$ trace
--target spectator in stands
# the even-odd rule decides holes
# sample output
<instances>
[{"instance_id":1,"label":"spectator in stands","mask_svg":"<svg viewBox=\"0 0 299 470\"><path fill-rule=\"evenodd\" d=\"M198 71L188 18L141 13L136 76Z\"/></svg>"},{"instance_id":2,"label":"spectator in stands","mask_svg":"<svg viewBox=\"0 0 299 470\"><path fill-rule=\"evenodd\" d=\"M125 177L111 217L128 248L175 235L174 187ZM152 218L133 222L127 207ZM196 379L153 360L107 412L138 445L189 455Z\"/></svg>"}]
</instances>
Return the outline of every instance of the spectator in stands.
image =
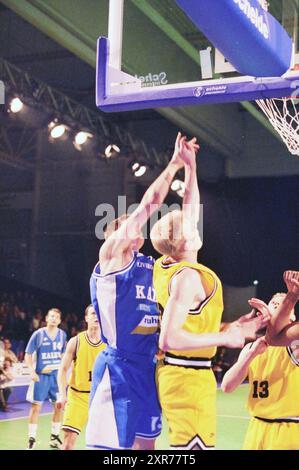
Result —
<instances>
[{"instance_id":1,"label":"spectator in stands","mask_svg":"<svg viewBox=\"0 0 299 470\"><path fill-rule=\"evenodd\" d=\"M3 323L0 323L0 341L3 341L3 333L4 327ZM4 348L4 343L3 346Z\"/></svg>"},{"instance_id":2,"label":"spectator in stands","mask_svg":"<svg viewBox=\"0 0 299 470\"><path fill-rule=\"evenodd\" d=\"M78 317L75 313L71 313L70 315L69 313L68 326L68 327L70 331L72 327L77 327L78 325L78 321L79 323Z\"/></svg>"},{"instance_id":3,"label":"spectator in stands","mask_svg":"<svg viewBox=\"0 0 299 470\"><path fill-rule=\"evenodd\" d=\"M6 302L2 302L0 306L0 322L4 325L6 324L8 315L8 304Z\"/></svg>"},{"instance_id":4,"label":"spectator in stands","mask_svg":"<svg viewBox=\"0 0 299 470\"><path fill-rule=\"evenodd\" d=\"M8 338L4 338L4 342L3 340L4 345L4 349L5 359L7 359L11 360L12 363L17 363L18 361L18 359L14 352L11 350L11 346L12 346L10 341Z\"/></svg>"},{"instance_id":5,"label":"spectator in stands","mask_svg":"<svg viewBox=\"0 0 299 470\"><path fill-rule=\"evenodd\" d=\"M0 410L3 411L7 411L7 404L9 397L12 392L12 388L9 386L9 382L11 382L14 378L12 370L12 362L10 359L6 358L3 366L0 370Z\"/></svg>"},{"instance_id":6,"label":"spectator in stands","mask_svg":"<svg viewBox=\"0 0 299 470\"><path fill-rule=\"evenodd\" d=\"M32 320L31 324L30 331L33 332L37 330L41 327L41 324L43 317L41 309L37 308Z\"/></svg>"},{"instance_id":7,"label":"spectator in stands","mask_svg":"<svg viewBox=\"0 0 299 470\"><path fill-rule=\"evenodd\" d=\"M20 360L22 360L24 355L24 350L25 342L28 338L28 327L26 319L26 313L21 310L18 305L14 305L13 310L13 315L9 319L9 330L10 334L9 335L12 341L12 348Z\"/></svg>"},{"instance_id":8,"label":"spectator in stands","mask_svg":"<svg viewBox=\"0 0 299 470\"><path fill-rule=\"evenodd\" d=\"M69 338L75 337L78 333L78 331L77 327L73 326L72 326L69 331Z\"/></svg>"}]
</instances>

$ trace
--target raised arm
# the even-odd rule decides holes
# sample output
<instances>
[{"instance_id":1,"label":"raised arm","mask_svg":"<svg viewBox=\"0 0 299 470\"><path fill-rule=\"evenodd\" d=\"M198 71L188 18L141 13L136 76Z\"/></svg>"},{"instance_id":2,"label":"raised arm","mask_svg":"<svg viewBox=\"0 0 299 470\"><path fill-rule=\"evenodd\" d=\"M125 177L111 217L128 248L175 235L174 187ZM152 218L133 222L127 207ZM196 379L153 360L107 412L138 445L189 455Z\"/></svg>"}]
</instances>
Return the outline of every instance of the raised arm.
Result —
<instances>
[{"instance_id":1,"label":"raised arm","mask_svg":"<svg viewBox=\"0 0 299 470\"><path fill-rule=\"evenodd\" d=\"M248 375L250 365L253 360L257 355L262 354L266 350L268 345L263 336L252 343L248 343L241 352L239 356L238 360L225 374L221 385L222 391L226 393L230 393L234 391L238 386L242 384L245 379Z\"/></svg>"},{"instance_id":2,"label":"raised arm","mask_svg":"<svg viewBox=\"0 0 299 470\"><path fill-rule=\"evenodd\" d=\"M196 224L199 219L199 213L200 197L197 176L196 154L199 150L199 146L196 142L197 138L193 138L190 142L180 141L180 153L181 157L184 162L185 172L185 191L183 199L183 212L187 210L190 206L198 209L195 214Z\"/></svg>"},{"instance_id":3,"label":"raised arm","mask_svg":"<svg viewBox=\"0 0 299 470\"><path fill-rule=\"evenodd\" d=\"M64 408L66 401L67 374L68 371L75 357L76 352L77 338L73 336L68 343L66 349L59 367L57 380L59 391L58 403L61 408Z\"/></svg>"},{"instance_id":4,"label":"raised arm","mask_svg":"<svg viewBox=\"0 0 299 470\"><path fill-rule=\"evenodd\" d=\"M100 260L106 256L115 256L115 253L126 251L132 243L132 241L138 237L143 226L155 211L158 210L161 205L164 201L169 191L170 186L177 171L183 167L183 163L180 157L180 143L185 141L187 137L182 137L181 133L178 133L175 145L175 149L171 160L164 171L160 175L151 185L144 195L138 207L121 226L118 230L113 233L105 242L102 246L100 252Z\"/></svg>"},{"instance_id":5,"label":"raised arm","mask_svg":"<svg viewBox=\"0 0 299 470\"><path fill-rule=\"evenodd\" d=\"M290 317L291 313L295 306L298 300L299 296L299 272L293 271L286 271L284 274L284 280L288 290L287 294L283 301L281 306L273 313L268 330L268 335L272 337L280 333L283 329L289 325L290 321Z\"/></svg>"},{"instance_id":6,"label":"raised arm","mask_svg":"<svg viewBox=\"0 0 299 470\"><path fill-rule=\"evenodd\" d=\"M299 322L290 323L290 316L299 298L299 272L289 271L284 274L284 278L288 287L288 291L281 304L272 314L270 322L268 325L266 335L266 339L269 344L275 346L290 346L295 340L299 340ZM249 304L255 308L259 309L261 301L257 299L252 299Z\"/></svg>"},{"instance_id":7,"label":"raised arm","mask_svg":"<svg viewBox=\"0 0 299 470\"><path fill-rule=\"evenodd\" d=\"M171 293L162 316L159 346L161 350L166 351L170 349L177 350L182 350L186 349L191 350L219 346L224 346L234 348L240 348L244 346L246 333L241 326L233 326L224 332L196 334L185 331L183 327L187 317L189 309L194 308L194 299L199 302L203 301L206 297L204 287L201 281L199 273L191 269L185 269L174 277L171 286ZM251 321L255 329L259 329L260 323L258 318Z\"/></svg>"},{"instance_id":8,"label":"raised arm","mask_svg":"<svg viewBox=\"0 0 299 470\"><path fill-rule=\"evenodd\" d=\"M198 225L200 214L200 195L198 186L197 175L196 154L199 150L199 146L196 142L196 138L194 138L189 142L180 140L180 153L181 157L184 162L185 172L185 190L182 207L184 225L185 237L191 243L189 247L190 251L193 251L193 244L195 241L195 249L198 250L198 243L196 243L199 235L198 230Z\"/></svg>"},{"instance_id":9,"label":"raised arm","mask_svg":"<svg viewBox=\"0 0 299 470\"><path fill-rule=\"evenodd\" d=\"M295 277L289 282L288 288L288 292L282 302L282 303L273 314L269 325L267 329L266 338L269 344L276 346L291 346L294 341L299 341L299 322L290 323L290 316L299 298L299 289L298 272Z\"/></svg>"}]
</instances>

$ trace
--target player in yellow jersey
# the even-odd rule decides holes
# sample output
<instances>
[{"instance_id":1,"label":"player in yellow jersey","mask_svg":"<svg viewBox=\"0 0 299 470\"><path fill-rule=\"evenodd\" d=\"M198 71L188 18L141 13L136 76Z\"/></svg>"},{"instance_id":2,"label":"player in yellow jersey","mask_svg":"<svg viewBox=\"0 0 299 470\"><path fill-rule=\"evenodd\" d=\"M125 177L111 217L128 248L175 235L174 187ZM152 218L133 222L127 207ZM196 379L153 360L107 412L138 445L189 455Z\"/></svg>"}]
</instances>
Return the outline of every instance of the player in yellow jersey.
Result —
<instances>
[{"instance_id":1,"label":"player in yellow jersey","mask_svg":"<svg viewBox=\"0 0 299 470\"><path fill-rule=\"evenodd\" d=\"M284 280L287 286L288 291L280 306L272 316L270 323L267 329L267 333L266 338L269 344L276 346L291 346L299 343L299 321L289 324L289 311L294 308L299 299L299 271L286 271L284 274ZM261 305L261 301L257 301L256 306Z\"/></svg>"},{"instance_id":2,"label":"player in yellow jersey","mask_svg":"<svg viewBox=\"0 0 299 470\"><path fill-rule=\"evenodd\" d=\"M98 355L106 346L101 340L101 332L98 319L95 310L91 304L85 309L85 320L87 324L87 330L80 333L69 341L69 342L58 373L58 378L59 396L58 401L63 409L66 404L62 428L64 432L64 438L62 450L73 450L77 437L80 433L87 422L88 416L88 409L93 367L95 360ZM67 376L67 372L73 363L73 367L69 381L69 386L67 395L66 396Z\"/></svg>"},{"instance_id":3,"label":"player in yellow jersey","mask_svg":"<svg viewBox=\"0 0 299 470\"><path fill-rule=\"evenodd\" d=\"M154 269L154 285L158 302L163 310L159 344L161 350L166 353L157 373L159 396L162 408L168 422L171 448L180 449L210 449L215 446L216 418L216 382L211 367L211 360L219 344L229 347L243 347L246 336L251 336L260 326L261 320L256 318L245 322L241 325L233 325L223 332L219 332L223 307L221 281L211 269L197 263L197 255L202 243L198 232L199 210L199 194L196 171L196 152L199 148L194 138L189 143L184 138L180 143L180 155L184 162L185 170L185 191L182 211L174 211L161 218L151 230L151 240L156 250L164 256L156 261Z\"/></svg>"},{"instance_id":4,"label":"player in yellow jersey","mask_svg":"<svg viewBox=\"0 0 299 470\"><path fill-rule=\"evenodd\" d=\"M248 376L250 389L247 404L247 408L251 416L251 420L246 434L243 449L248 450L299 450L299 402L296 398L299 388L299 347L277 347L269 346L264 336L252 343L248 343L242 351L237 362L224 376L222 386L223 392L233 392ZM272 316L279 310L287 294L275 294L269 303L269 312ZM294 320L294 312L291 308L288 313L289 321Z\"/></svg>"}]
</instances>

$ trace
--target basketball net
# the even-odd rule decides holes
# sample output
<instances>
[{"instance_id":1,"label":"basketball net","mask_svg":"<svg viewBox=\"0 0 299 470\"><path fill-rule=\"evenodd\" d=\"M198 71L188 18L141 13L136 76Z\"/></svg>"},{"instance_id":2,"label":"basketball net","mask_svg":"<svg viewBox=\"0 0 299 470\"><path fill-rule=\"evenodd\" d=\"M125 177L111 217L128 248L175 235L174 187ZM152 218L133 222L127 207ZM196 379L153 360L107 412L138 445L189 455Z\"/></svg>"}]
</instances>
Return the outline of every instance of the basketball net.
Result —
<instances>
[{"instance_id":1,"label":"basketball net","mask_svg":"<svg viewBox=\"0 0 299 470\"><path fill-rule=\"evenodd\" d=\"M264 113L287 147L291 154L299 156L299 90L294 90L293 97L277 98L256 100L256 102L260 108ZM299 65L295 64L292 68L292 70L299 70Z\"/></svg>"},{"instance_id":2,"label":"basketball net","mask_svg":"<svg viewBox=\"0 0 299 470\"><path fill-rule=\"evenodd\" d=\"M295 97L283 98L261 99L256 101L258 105L267 117L274 128L278 133L292 155L296 155L299 156L299 99Z\"/></svg>"}]
</instances>

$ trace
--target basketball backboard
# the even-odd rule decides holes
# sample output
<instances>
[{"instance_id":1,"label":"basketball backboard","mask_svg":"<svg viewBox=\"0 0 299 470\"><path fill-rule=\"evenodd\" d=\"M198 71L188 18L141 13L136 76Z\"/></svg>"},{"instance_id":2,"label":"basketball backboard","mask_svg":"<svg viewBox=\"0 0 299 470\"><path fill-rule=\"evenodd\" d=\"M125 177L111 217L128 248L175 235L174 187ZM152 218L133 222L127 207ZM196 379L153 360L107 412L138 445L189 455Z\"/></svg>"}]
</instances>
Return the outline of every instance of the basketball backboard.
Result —
<instances>
[{"instance_id":1,"label":"basketball backboard","mask_svg":"<svg viewBox=\"0 0 299 470\"><path fill-rule=\"evenodd\" d=\"M265 98L297 95L299 82L298 25L298 0L223 0L219 2L187 0L134 0L127 2L120 0L110 0L109 38L101 38L98 43L97 86L97 105L104 111L110 112L184 105L194 105L253 100ZM223 52L232 59L233 65L225 59Z\"/></svg>"}]
</instances>

